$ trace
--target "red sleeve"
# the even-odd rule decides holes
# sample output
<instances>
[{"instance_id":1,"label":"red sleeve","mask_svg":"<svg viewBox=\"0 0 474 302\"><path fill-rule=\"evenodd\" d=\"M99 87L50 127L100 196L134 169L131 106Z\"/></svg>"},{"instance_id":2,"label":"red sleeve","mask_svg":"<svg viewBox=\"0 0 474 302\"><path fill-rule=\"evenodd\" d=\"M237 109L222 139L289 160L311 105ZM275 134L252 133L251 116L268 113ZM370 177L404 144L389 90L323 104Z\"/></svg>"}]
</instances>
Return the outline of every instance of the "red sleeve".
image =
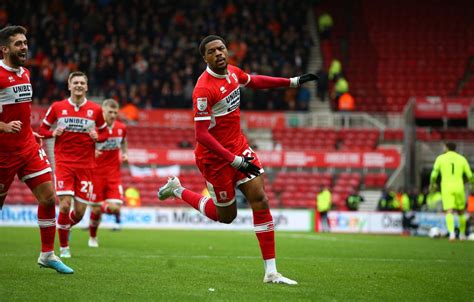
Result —
<instances>
[{"instance_id":1,"label":"red sleeve","mask_svg":"<svg viewBox=\"0 0 474 302\"><path fill-rule=\"evenodd\" d=\"M232 162L236 156L226 149L210 134L208 130L210 125L211 120L202 120L195 123L195 131L196 141L227 161Z\"/></svg>"},{"instance_id":2,"label":"red sleeve","mask_svg":"<svg viewBox=\"0 0 474 302\"><path fill-rule=\"evenodd\" d=\"M102 107L98 106L96 119L95 120L96 127L100 130L101 130L107 127L105 120L104 119Z\"/></svg>"},{"instance_id":3,"label":"red sleeve","mask_svg":"<svg viewBox=\"0 0 474 302\"><path fill-rule=\"evenodd\" d=\"M57 119L55 107L56 107L55 103L53 103L48 110L43 120L43 124L45 124L50 127L55 123Z\"/></svg>"},{"instance_id":4,"label":"red sleeve","mask_svg":"<svg viewBox=\"0 0 474 302\"><path fill-rule=\"evenodd\" d=\"M43 121L38 130L38 134L39 134L45 138L52 138L53 136L53 131L51 131L49 126L44 123L44 121Z\"/></svg>"},{"instance_id":5,"label":"red sleeve","mask_svg":"<svg viewBox=\"0 0 474 302\"><path fill-rule=\"evenodd\" d=\"M98 137L97 142L103 142L107 140L109 136L109 130L106 126L105 128L98 129Z\"/></svg>"},{"instance_id":6,"label":"red sleeve","mask_svg":"<svg viewBox=\"0 0 474 302\"><path fill-rule=\"evenodd\" d=\"M254 89L266 89L271 88L290 87L290 79L288 78L273 77L260 75L252 75L251 74L249 83L245 86Z\"/></svg>"}]
</instances>

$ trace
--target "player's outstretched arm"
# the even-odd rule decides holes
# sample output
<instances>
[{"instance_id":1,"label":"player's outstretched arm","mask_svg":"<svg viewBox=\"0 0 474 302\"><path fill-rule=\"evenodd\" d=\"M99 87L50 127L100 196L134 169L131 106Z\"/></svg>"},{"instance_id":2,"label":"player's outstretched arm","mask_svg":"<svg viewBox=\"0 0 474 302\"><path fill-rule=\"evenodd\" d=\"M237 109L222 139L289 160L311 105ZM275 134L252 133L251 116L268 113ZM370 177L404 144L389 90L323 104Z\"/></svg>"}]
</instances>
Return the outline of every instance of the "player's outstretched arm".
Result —
<instances>
[{"instance_id":1,"label":"player's outstretched arm","mask_svg":"<svg viewBox=\"0 0 474 302\"><path fill-rule=\"evenodd\" d=\"M267 89L271 88L292 87L298 87L307 82L320 80L318 76L314 74L309 73L300 76L289 78L273 77L261 75L250 75L250 80L246 86L253 89Z\"/></svg>"}]
</instances>

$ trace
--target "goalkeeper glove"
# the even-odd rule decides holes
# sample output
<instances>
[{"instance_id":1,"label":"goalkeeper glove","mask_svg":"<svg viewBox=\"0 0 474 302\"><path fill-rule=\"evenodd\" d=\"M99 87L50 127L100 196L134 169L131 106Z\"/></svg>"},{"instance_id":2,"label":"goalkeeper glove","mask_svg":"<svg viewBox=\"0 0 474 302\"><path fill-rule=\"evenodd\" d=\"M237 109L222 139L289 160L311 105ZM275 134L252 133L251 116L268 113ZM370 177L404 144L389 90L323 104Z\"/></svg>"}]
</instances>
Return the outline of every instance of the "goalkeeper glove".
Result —
<instances>
[{"instance_id":1,"label":"goalkeeper glove","mask_svg":"<svg viewBox=\"0 0 474 302\"><path fill-rule=\"evenodd\" d=\"M311 73L309 73L299 76L290 78L290 87L298 87L307 82L312 81L318 81L319 79L320 78L316 75Z\"/></svg>"},{"instance_id":2,"label":"goalkeeper glove","mask_svg":"<svg viewBox=\"0 0 474 302\"><path fill-rule=\"evenodd\" d=\"M249 178L251 178L251 175L258 176L262 173L260 173L260 168L251 162L254 158L255 157L236 156L235 157L231 164L232 167L238 170L244 174Z\"/></svg>"}]
</instances>

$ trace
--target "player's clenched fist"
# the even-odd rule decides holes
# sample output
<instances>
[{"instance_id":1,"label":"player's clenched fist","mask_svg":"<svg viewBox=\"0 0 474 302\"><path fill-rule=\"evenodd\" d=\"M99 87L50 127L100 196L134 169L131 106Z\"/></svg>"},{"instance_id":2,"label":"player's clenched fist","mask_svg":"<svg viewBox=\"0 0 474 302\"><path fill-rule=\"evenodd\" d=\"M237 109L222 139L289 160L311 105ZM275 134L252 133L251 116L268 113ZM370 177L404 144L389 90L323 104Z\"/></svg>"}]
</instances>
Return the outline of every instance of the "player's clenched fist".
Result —
<instances>
[{"instance_id":1,"label":"player's clenched fist","mask_svg":"<svg viewBox=\"0 0 474 302\"><path fill-rule=\"evenodd\" d=\"M64 132L65 128L61 127L57 127L53 132L53 134L52 132L53 137L57 137L61 136Z\"/></svg>"},{"instance_id":2,"label":"player's clenched fist","mask_svg":"<svg viewBox=\"0 0 474 302\"><path fill-rule=\"evenodd\" d=\"M249 178L251 178L251 175L258 176L262 173L260 173L260 168L251 162L254 158L255 157L236 156L231 164L231 166L243 173Z\"/></svg>"},{"instance_id":3,"label":"player's clenched fist","mask_svg":"<svg viewBox=\"0 0 474 302\"><path fill-rule=\"evenodd\" d=\"M12 121L8 123L4 123L0 122L0 132L9 133L18 133L21 131L22 123L21 121Z\"/></svg>"}]
</instances>

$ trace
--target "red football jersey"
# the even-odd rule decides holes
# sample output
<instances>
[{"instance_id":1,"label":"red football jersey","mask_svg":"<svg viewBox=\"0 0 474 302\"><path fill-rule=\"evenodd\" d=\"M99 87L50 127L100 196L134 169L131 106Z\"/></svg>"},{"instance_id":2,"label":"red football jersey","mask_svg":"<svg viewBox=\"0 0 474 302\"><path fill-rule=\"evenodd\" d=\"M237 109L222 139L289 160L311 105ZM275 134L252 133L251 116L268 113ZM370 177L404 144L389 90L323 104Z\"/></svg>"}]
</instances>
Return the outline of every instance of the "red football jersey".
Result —
<instances>
[{"instance_id":1,"label":"red football jersey","mask_svg":"<svg viewBox=\"0 0 474 302\"><path fill-rule=\"evenodd\" d=\"M56 122L58 127L66 128L61 136L55 138L55 163L66 166L80 168L95 168L95 143L89 135L90 130L95 128L102 129L106 127L101 106L93 102L86 100L78 106L73 103L70 99L54 102L48 110L43 121L46 125L51 126Z\"/></svg>"},{"instance_id":2,"label":"red football jersey","mask_svg":"<svg viewBox=\"0 0 474 302\"><path fill-rule=\"evenodd\" d=\"M96 149L103 153L98 157L96 158L97 166L94 171L94 174L99 174L103 175L106 174L110 178L116 179L120 177L120 168L121 164L120 155L120 151L122 143L126 136L126 126L119 121L115 121L111 128L109 126L109 135L108 139L104 142L96 143Z\"/></svg>"},{"instance_id":3,"label":"red football jersey","mask_svg":"<svg viewBox=\"0 0 474 302\"><path fill-rule=\"evenodd\" d=\"M0 59L0 121L7 123L18 120L22 122L21 132L17 133L0 133L0 153L20 152L25 149L29 150L32 147L36 146L36 142L32 132L30 119L31 115L31 103L33 91L30 82L30 72L25 68L21 67L17 69L9 67Z\"/></svg>"},{"instance_id":4,"label":"red football jersey","mask_svg":"<svg viewBox=\"0 0 474 302\"><path fill-rule=\"evenodd\" d=\"M246 145L247 141L240 128L240 85L246 86L250 81L250 76L239 68L228 64L228 75L218 75L208 67L199 78L193 92L193 101L194 121L211 120L209 132L221 145L235 155ZM198 143L195 150L195 154L197 158L206 159L215 159L220 158L210 150Z\"/></svg>"}]
</instances>

